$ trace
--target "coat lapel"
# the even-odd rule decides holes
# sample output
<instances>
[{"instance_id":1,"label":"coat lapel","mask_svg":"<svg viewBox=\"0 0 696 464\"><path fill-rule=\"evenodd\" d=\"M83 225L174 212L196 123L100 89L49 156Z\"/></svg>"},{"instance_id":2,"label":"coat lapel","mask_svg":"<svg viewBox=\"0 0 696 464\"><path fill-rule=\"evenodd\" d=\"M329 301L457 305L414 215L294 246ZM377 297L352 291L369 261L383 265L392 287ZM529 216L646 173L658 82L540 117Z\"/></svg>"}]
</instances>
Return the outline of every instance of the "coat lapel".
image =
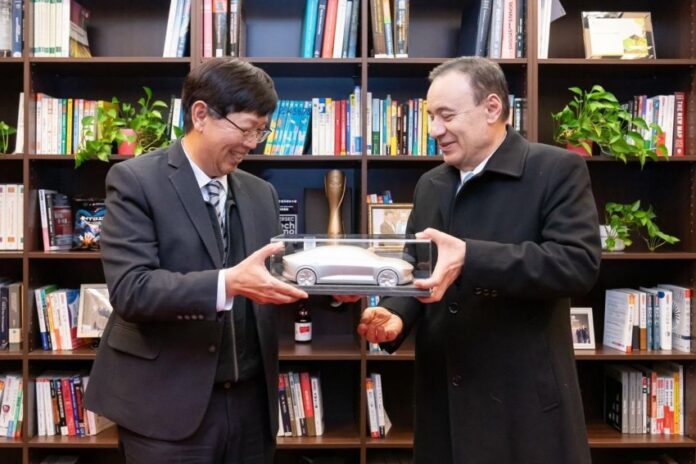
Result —
<instances>
[{"instance_id":1,"label":"coat lapel","mask_svg":"<svg viewBox=\"0 0 696 464\"><path fill-rule=\"evenodd\" d=\"M239 218L241 223L244 236L244 246L245 256L248 256L255 252L257 247L256 244L255 221L251 196L235 173L228 174L228 186L232 189L239 214Z\"/></svg>"},{"instance_id":2,"label":"coat lapel","mask_svg":"<svg viewBox=\"0 0 696 464\"><path fill-rule=\"evenodd\" d=\"M436 192L440 192L437 199L438 206L443 225L443 231L448 231L450 224L450 214L452 202L456 192L456 188L460 181L459 170L450 166L443 165L439 174L432 177L431 180Z\"/></svg>"},{"instance_id":3,"label":"coat lapel","mask_svg":"<svg viewBox=\"0 0 696 464\"><path fill-rule=\"evenodd\" d=\"M212 224L192 169L181 147L181 142L177 141L170 151L169 158L169 165L176 168L169 178L186 212L194 226L216 268L221 268L223 264Z\"/></svg>"}]
</instances>

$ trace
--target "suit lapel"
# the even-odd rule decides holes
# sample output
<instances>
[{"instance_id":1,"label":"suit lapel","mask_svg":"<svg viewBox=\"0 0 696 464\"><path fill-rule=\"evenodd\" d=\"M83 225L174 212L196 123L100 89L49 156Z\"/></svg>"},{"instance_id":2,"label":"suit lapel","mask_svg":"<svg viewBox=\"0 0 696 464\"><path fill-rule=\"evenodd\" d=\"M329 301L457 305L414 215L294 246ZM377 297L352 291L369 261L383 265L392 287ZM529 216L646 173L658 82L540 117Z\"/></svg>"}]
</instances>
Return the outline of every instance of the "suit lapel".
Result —
<instances>
[{"instance_id":1,"label":"suit lapel","mask_svg":"<svg viewBox=\"0 0 696 464\"><path fill-rule=\"evenodd\" d=\"M170 180L186 212L194 226L216 268L221 268L223 264L217 241L209 215L192 169L184 153L179 141L170 149L169 164L176 168L170 176Z\"/></svg>"},{"instance_id":2,"label":"suit lapel","mask_svg":"<svg viewBox=\"0 0 696 464\"><path fill-rule=\"evenodd\" d=\"M254 215L252 200L250 194L245 188L239 178L235 173L228 174L228 186L232 189L237 207L244 236L243 237L245 256L248 256L256 250L255 216Z\"/></svg>"}]
</instances>

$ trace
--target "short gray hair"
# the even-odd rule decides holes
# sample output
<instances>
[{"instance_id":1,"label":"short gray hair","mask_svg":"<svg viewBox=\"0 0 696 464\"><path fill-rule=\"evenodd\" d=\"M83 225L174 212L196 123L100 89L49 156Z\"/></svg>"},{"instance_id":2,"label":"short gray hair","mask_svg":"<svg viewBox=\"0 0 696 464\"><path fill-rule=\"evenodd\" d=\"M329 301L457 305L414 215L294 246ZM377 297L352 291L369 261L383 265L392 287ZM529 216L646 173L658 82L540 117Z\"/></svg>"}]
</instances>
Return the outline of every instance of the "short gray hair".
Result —
<instances>
[{"instance_id":1,"label":"short gray hair","mask_svg":"<svg viewBox=\"0 0 696 464\"><path fill-rule=\"evenodd\" d=\"M480 104L486 96L492 93L497 95L500 99L502 104L501 120L506 121L510 113L509 94L506 78L500 66L495 62L482 57L457 57L449 60L439 65L430 72L429 79L432 82L439 77L450 72L457 72L469 76L474 98L476 105Z\"/></svg>"}]
</instances>

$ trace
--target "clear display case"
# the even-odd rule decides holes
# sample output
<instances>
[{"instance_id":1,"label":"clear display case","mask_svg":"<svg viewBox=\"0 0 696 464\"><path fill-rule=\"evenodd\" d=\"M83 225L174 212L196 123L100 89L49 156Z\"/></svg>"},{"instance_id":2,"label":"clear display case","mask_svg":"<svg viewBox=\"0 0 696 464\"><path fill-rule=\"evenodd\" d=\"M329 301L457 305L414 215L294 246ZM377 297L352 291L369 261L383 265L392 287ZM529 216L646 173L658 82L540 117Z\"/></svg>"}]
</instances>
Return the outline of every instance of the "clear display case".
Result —
<instances>
[{"instance_id":1,"label":"clear display case","mask_svg":"<svg viewBox=\"0 0 696 464\"><path fill-rule=\"evenodd\" d=\"M431 241L403 235L280 235L273 238L271 242L284 242L284 251L271 257L270 269L273 276L301 288L310 294L337 295L426 296L431 292L416 287L413 281L430 277L432 270L432 256Z\"/></svg>"}]
</instances>

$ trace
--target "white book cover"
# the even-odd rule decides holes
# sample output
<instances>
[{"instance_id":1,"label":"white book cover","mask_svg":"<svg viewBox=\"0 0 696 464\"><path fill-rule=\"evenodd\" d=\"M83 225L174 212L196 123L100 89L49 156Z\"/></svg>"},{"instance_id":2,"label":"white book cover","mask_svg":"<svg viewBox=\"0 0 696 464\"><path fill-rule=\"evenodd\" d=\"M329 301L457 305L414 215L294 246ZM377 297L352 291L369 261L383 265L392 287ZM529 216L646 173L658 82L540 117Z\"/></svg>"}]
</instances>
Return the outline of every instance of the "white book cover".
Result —
<instances>
[{"instance_id":1,"label":"white book cover","mask_svg":"<svg viewBox=\"0 0 696 464\"><path fill-rule=\"evenodd\" d=\"M691 352L691 305L693 290L689 288L673 285L665 284L661 284L657 287L663 288L672 292L672 343L673 349L686 352Z\"/></svg>"},{"instance_id":2,"label":"white book cover","mask_svg":"<svg viewBox=\"0 0 696 464\"><path fill-rule=\"evenodd\" d=\"M369 424L370 436L374 438L379 438L380 436L377 416L375 391L373 379L368 377L366 380L366 391L368 411L368 418Z\"/></svg>"},{"instance_id":3,"label":"white book cover","mask_svg":"<svg viewBox=\"0 0 696 464\"><path fill-rule=\"evenodd\" d=\"M24 92L20 92L19 97L18 109L17 122L16 126L17 130L15 136L15 148L14 153L18 154L24 152Z\"/></svg>"},{"instance_id":4,"label":"white book cover","mask_svg":"<svg viewBox=\"0 0 696 464\"><path fill-rule=\"evenodd\" d=\"M605 293L605 314L603 344L606 347L616 349L625 352L631 352L631 345L632 317L629 302L630 295L621 291L608 289Z\"/></svg>"},{"instance_id":5,"label":"white book cover","mask_svg":"<svg viewBox=\"0 0 696 464\"><path fill-rule=\"evenodd\" d=\"M320 378L317 376L310 376L311 382L312 394L314 410L314 416L316 431L316 436L322 436L324 432L323 407L323 398L322 396Z\"/></svg>"}]
</instances>

